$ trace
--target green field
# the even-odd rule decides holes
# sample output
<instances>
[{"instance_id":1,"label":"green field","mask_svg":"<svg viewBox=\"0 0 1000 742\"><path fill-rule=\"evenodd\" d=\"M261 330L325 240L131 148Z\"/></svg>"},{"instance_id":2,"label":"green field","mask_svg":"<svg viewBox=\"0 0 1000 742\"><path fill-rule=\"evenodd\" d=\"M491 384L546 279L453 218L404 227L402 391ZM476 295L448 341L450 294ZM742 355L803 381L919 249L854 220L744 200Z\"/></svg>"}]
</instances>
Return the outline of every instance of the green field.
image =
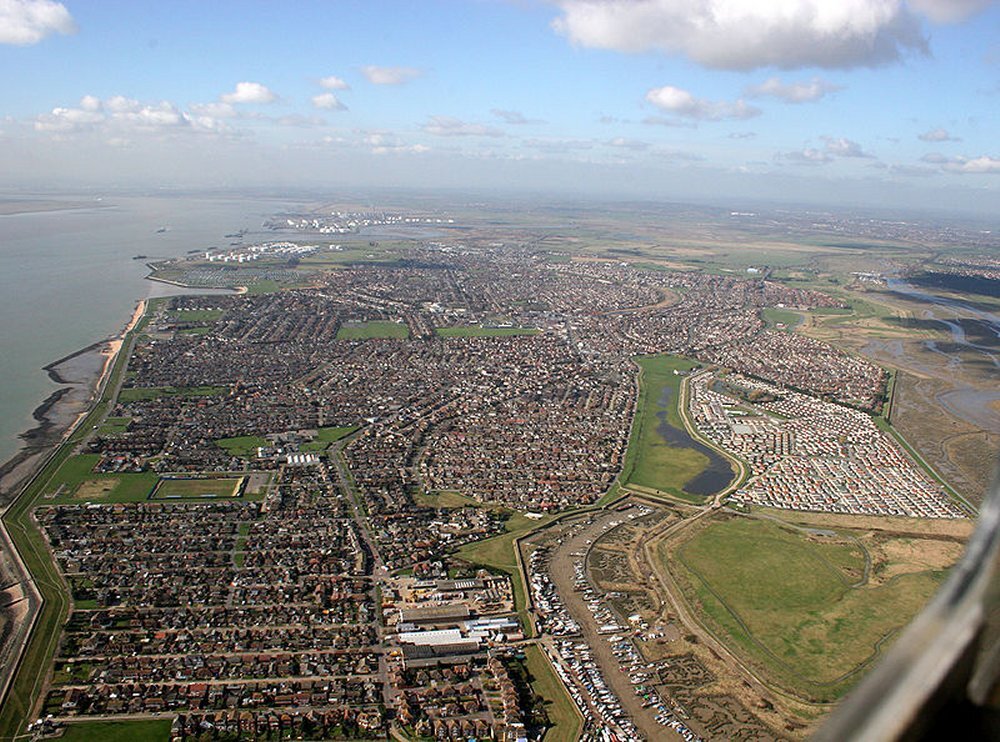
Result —
<instances>
[{"instance_id":1,"label":"green field","mask_svg":"<svg viewBox=\"0 0 1000 742\"><path fill-rule=\"evenodd\" d=\"M786 309L774 307L764 307L761 312L764 321L768 327L773 327L779 324L783 324L786 328L791 329L799 325L803 319L801 313Z\"/></svg>"},{"instance_id":2,"label":"green field","mask_svg":"<svg viewBox=\"0 0 1000 742\"><path fill-rule=\"evenodd\" d=\"M214 322L223 316L223 310L219 309L208 309L206 310L172 310L167 312L168 319L175 321L198 322Z\"/></svg>"},{"instance_id":3,"label":"green field","mask_svg":"<svg viewBox=\"0 0 1000 742\"><path fill-rule=\"evenodd\" d=\"M255 458L259 447L265 447L269 444L265 438L258 436L241 436L237 437L217 439L213 442L218 446L224 449L233 456L245 459L251 459Z\"/></svg>"},{"instance_id":4,"label":"green field","mask_svg":"<svg viewBox=\"0 0 1000 742\"><path fill-rule=\"evenodd\" d=\"M369 321L361 323L351 323L345 324L340 327L336 336L338 340L348 340L382 338L404 339L409 337L409 330L406 324L389 321Z\"/></svg>"},{"instance_id":5,"label":"green field","mask_svg":"<svg viewBox=\"0 0 1000 742\"><path fill-rule=\"evenodd\" d=\"M440 337L501 337L535 335L541 332L536 328L510 327L486 327L473 325L468 326L440 327L435 330Z\"/></svg>"},{"instance_id":6,"label":"green field","mask_svg":"<svg viewBox=\"0 0 1000 742\"><path fill-rule=\"evenodd\" d=\"M104 421L98 428L97 434L100 436L119 435L127 431L128 425L132 419L128 417L107 417Z\"/></svg>"},{"instance_id":7,"label":"green field","mask_svg":"<svg viewBox=\"0 0 1000 742\"><path fill-rule=\"evenodd\" d=\"M658 414L665 412L667 424L679 431L686 431L678 409L682 376L675 374L674 370L683 372L694 368L696 364L680 357L665 355L636 358L641 370L641 385L637 408L621 478L621 482L664 492L689 501L701 502L703 498L686 493L683 489L684 485L704 470L709 462L706 456L694 449L673 446L665 440L657 429L660 423ZM671 389L670 402L664 407L661 401L665 389Z\"/></svg>"},{"instance_id":8,"label":"green field","mask_svg":"<svg viewBox=\"0 0 1000 742\"><path fill-rule=\"evenodd\" d=\"M201 336L209 334L212 330L212 326L203 325L191 327L180 329L179 333L183 335L190 335Z\"/></svg>"},{"instance_id":9,"label":"green field","mask_svg":"<svg viewBox=\"0 0 1000 742\"><path fill-rule=\"evenodd\" d=\"M117 399L122 402L136 401L171 396L195 397L216 396L227 394L230 389L225 386L200 386L196 387L134 387L122 388Z\"/></svg>"},{"instance_id":10,"label":"green field","mask_svg":"<svg viewBox=\"0 0 1000 742\"><path fill-rule=\"evenodd\" d=\"M134 473L96 473L92 471L100 459L99 454L81 454L67 458L48 480L38 504L60 504L90 502L124 503L147 500L159 476L152 472Z\"/></svg>"},{"instance_id":11,"label":"green field","mask_svg":"<svg viewBox=\"0 0 1000 742\"><path fill-rule=\"evenodd\" d=\"M151 496L151 499L198 499L231 498L238 496L242 478L200 478L196 479L161 479Z\"/></svg>"},{"instance_id":12,"label":"green field","mask_svg":"<svg viewBox=\"0 0 1000 742\"><path fill-rule=\"evenodd\" d=\"M316 437L310 442L300 445L299 449L304 452L313 452L324 451L333 443L349 435L358 429L358 426L345 426L341 427L323 427L318 429Z\"/></svg>"},{"instance_id":13,"label":"green field","mask_svg":"<svg viewBox=\"0 0 1000 742\"><path fill-rule=\"evenodd\" d=\"M246 294L252 296L278 292L283 286L276 281L268 279L256 279L247 282L247 289Z\"/></svg>"},{"instance_id":14,"label":"green field","mask_svg":"<svg viewBox=\"0 0 1000 742\"><path fill-rule=\"evenodd\" d=\"M241 569L244 565L246 556L246 547L251 525L249 522L243 522L238 524L238 532L233 554L234 566Z\"/></svg>"},{"instance_id":15,"label":"green field","mask_svg":"<svg viewBox=\"0 0 1000 742\"><path fill-rule=\"evenodd\" d=\"M675 574L689 602L717 636L782 685L817 701L836 700L854 684L860 673L881 651L884 643L909 622L935 592L945 572L916 567L877 584L867 582L864 546L844 536L815 536L765 520L733 517L714 521L670 555L664 542L658 551L663 564Z\"/></svg>"},{"instance_id":16,"label":"green field","mask_svg":"<svg viewBox=\"0 0 1000 742\"><path fill-rule=\"evenodd\" d=\"M454 491L437 491L439 492L427 493L422 492L414 495L414 500L417 505L428 507L448 509L451 508L474 507L483 507L484 504L470 497Z\"/></svg>"},{"instance_id":17,"label":"green field","mask_svg":"<svg viewBox=\"0 0 1000 742\"><path fill-rule=\"evenodd\" d=\"M525 647L525 664L531 677L530 684L533 690L545 700L544 708L552 725L546 732L543 738L544 742L574 742L578 737L582 728L582 719L562 683L552 668L548 660L537 645L532 644Z\"/></svg>"},{"instance_id":18,"label":"green field","mask_svg":"<svg viewBox=\"0 0 1000 742\"><path fill-rule=\"evenodd\" d=\"M76 722L68 724L64 733L59 739L63 742L93 742L97 740L101 742L166 742L170 739L171 719L120 722L108 722L98 721Z\"/></svg>"}]
</instances>

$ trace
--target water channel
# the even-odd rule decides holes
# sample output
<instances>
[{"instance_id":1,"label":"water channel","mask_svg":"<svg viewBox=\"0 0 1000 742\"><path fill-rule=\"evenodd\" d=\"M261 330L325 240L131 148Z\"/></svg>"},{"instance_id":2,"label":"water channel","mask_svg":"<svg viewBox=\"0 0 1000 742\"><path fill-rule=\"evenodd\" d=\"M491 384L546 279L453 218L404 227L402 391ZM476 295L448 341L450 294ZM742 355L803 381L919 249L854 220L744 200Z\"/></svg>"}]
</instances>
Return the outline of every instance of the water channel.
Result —
<instances>
[{"instance_id":1,"label":"water channel","mask_svg":"<svg viewBox=\"0 0 1000 742\"><path fill-rule=\"evenodd\" d=\"M666 410L672 406L674 389L666 385L662 391L658 401L662 409L656 416L659 421L657 432L663 441L673 448L688 449L694 450L706 457L709 463L704 470L685 483L682 489L688 494L706 497L714 495L723 489L732 481L734 473L729 460L715 450L692 438L684 428L677 428L670 424Z\"/></svg>"}]
</instances>

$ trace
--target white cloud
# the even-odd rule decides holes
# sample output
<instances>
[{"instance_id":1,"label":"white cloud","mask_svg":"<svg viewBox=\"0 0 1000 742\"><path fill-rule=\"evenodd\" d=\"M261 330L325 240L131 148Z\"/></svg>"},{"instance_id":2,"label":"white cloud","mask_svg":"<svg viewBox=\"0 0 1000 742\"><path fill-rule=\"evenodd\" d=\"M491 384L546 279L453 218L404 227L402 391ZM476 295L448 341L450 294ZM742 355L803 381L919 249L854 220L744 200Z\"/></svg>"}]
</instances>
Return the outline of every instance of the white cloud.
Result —
<instances>
[{"instance_id":1,"label":"white cloud","mask_svg":"<svg viewBox=\"0 0 1000 742\"><path fill-rule=\"evenodd\" d=\"M960 157L944 165L944 169L951 172L970 174L1000 174L1000 158L988 156L981 156L976 158L968 159Z\"/></svg>"},{"instance_id":2,"label":"white cloud","mask_svg":"<svg viewBox=\"0 0 1000 742\"><path fill-rule=\"evenodd\" d=\"M108 100L103 104L113 113L123 113L138 110L142 105L136 100L127 98L123 96L114 96Z\"/></svg>"},{"instance_id":3,"label":"white cloud","mask_svg":"<svg viewBox=\"0 0 1000 742\"><path fill-rule=\"evenodd\" d=\"M962 156L948 157L939 153L930 153L921 157L922 161L940 166L943 171L962 174L1000 174L1000 158L985 155L974 158L967 158Z\"/></svg>"},{"instance_id":4,"label":"white cloud","mask_svg":"<svg viewBox=\"0 0 1000 742\"><path fill-rule=\"evenodd\" d=\"M273 119L273 123L280 126L302 128L311 128L325 126L328 122L320 116L306 116L295 114L290 114Z\"/></svg>"},{"instance_id":5,"label":"white cloud","mask_svg":"<svg viewBox=\"0 0 1000 742\"><path fill-rule=\"evenodd\" d=\"M154 130L188 126L190 122L189 118L170 102L163 101L156 104L138 104L117 110L108 108L114 111L109 118L109 123L127 128L135 128L145 130Z\"/></svg>"},{"instance_id":6,"label":"white cloud","mask_svg":"<svg viewBox=\"0 0 1000 742\"><path fill-rule=\"evenodd\" d=\"M475 136L500 137L504 136L504 132L499 129L481 124L469 123L450 116L431 116L428 121L423 127L424 132L437 136Z\"/></svg>"},{"instance_id":7,"label":"white cloud","mask_svg":"<svg viewBox=\"0 0 1000 742\"><path fill-rule=\"evenodd\" d=\"M827 163L832 160L829 154L825 151L813 148L805 148L801 150L778 154L778 159L784 159L801 164L809 164L814 165Z\"/></svg>"},{"instance_id":8,"label":"white cloud","mask_svg":"<svg viewBox=\"0 0 1000 742\"><path fill-rule=\"evenodd\" d=\"M740 100L734 102L722 101L711 101L694 97L690 92L673 86L665 86L649 90L646 95L646 100L661 110L683 117L699 120L716 121L726 119L746 119L759 115L760 110Z\"/></svg>"},{"instance_id":9,"label":"white cloud","mask_svg":"<svg viewBox=\"0 0 1000 742\"><path fill-rule=\"evenodd\" d=\"M36 131L44 132L65 133L80 131L88 129L105 120L105 115L99 111L76 108L55 107L50 113L38 116L33 123Z\"/></svg>"},{"instance_id":10,"label":"white cloud","mask_svg":"<svg viewBox=\"0 0 1000 742\"><path fill-rule=\"evenodd\" d=\"M495 117L507 124L514 125L518 125L537 124L544 123L543 120L526 118L521 111L501 109L492 109L491 112Z\"/></svg>"},{"instance_id":11,"label":"white cloud","mask_svg":"<svg viewBox=\"0 0 1000 742\"><path fill-rule=\"evenodd\" d=\"M611 147L635 151L641 151L650 148L650 143L644 141L631 139L623 137L616 137L607 141L606 144Z\"/></svg>"},{"instance_id":12,"label":"white cloud","mask_svg":"<svg viewBox=\"0 0 1000 742\"><path fill-rule=\"evenodd\" d=\"M872 158L872 155L864 151L860 145L856 142L845 138L823 137L826 144L825 149L828 154L840 157L859 158Z\"/></svg>"},{"instance_id":13,"label":"white cloud","mask_svg":"<svg viewBox=\"0 0 1000 742\"><path fill-rule=\"evenodd\" d=\"M106 140L131 143L129 135L146 135L185 131L200 133L233 133L219 117L208 115L207 106L227 104L208 104L201 108L192 105L192 113L185 112L171 102L145 103L122 96L114 96L103 101L94 96L86 95L81 100L78 108L60 107L54 108L51 112L37 116L32 124L37 132L59 135L81 134L89 132L104 135Z\"/></svg>"},{"instance_id":14,"label":"white cloud","mask_svg":"<svg viewBox=\"0 0 1000 742\"><path fill-rule=\"evenodd\" d=\"M220 96L220 100L225 103L268 103L272 102L276 99L276 95L268 88L263 84L255 82L239 82L233 92L224 94Z\"/></svg>"},{"instance_id":15,"label":"white cloud","mask_svg":"<svg viewBox=\"0 0 1000 742\"><path fill-rule=\"evenodd\" d=\"M408 82L422 75L422 71L416 68L404 67L391 67L371 65L361 66L360 70L363 75L370 83L378 85L396 85Z\"/></svg>"},{"instance_id":16,"label":"white cloud","mask_svg":"<svg viewBox=\"0 0 1000 742\"><path fill-rule=\"evenodd\" d=\"M817 101L821 99L828 93L834 92L842 89L842 86L830 83L818 77L813 78L807 82L783 83L779 77L772 77L758 85L747 87L746 94L751 97L774 97L789 103L800 103Z\"/></svg>"},{"instance_id":17,"label":"white cloud","mask_svg":"<svg viewBox=\"0 0 1000 742\"><path fill-rule=\"evenodd\" d=\"M809 67L846 68L890 63L910 51L925 52L928 48L917 17L898 0L663 0L556 0L563 13L552 23L555 29L578 45L629 52L659 51L683 55L709 68L745 70L768 66L787 68Z\"/></svg>"},{"instance_id":18,"label":"white cloud","mask_svg":"<svg viewBox=\"0 0 1000 742\"><path fill-rule=\"evenodd\" d=\"M989 7L996 0L908 0L908 5L916 11L926 16L933 21L939 23L957 23Z\"/></svg>"},{"instance_id":19,"label":"white cloud","mask_svg":"<svg viewBox=\"0 0 1000 742\"><path fill-rule=\"evenodd\" d=\"M239 114L233 105L229 103L212 102L208 103L199 103L191 104L190 108L193 113L202 116L206 116L219 119L236 118Z\"/></svg>"},{"instance_id":20,"label":"white cloud","mask_svg":"<svg viewBox=\"0 0 1000 742\"><path fill-rule=\"evenodd\" d=\"M350 85L344 80L336 76L329 76L319 79L319 85L328 90L350 90Z\"/></svg>"},{"instance_id":21,"label":"white cloud","mask_svg":"<svg viewBox=\"0 0 1000 742\"><path fill-rule=\"evenodd\" d=\"M78 30L71 15L63 4L49 0L0 0L0 44L6 44L24 46L36 44L53 33L72 34Z\"/></svg>"},{"instance_id":22,"label":"white cloud","mask_svg":"<svg viewBox=\"0 0 1000 742\"><path fill-rule=\"evenodd\" d=\"M347 110L347 107L332 93L328 92L313 96L311 100L314 107L326 110L339 110L337 111Z\"/></svg>"},{"instance_id":23,"label":"white cloud","mask_svg":"<svg viewBox=\"0 0 1000 742\"><path fill-rule=\"evenodd\" d=\"M369 147L372 154L380 155L398 153L422 154L430 151L430 147L421 144L407 145L389 132L381 131L366 132L362 141Z\"/></svg>"},{"instance_id":24,"label":"white cloud","mask_svg":"<svg viewBox=\"0 0 1000 742\"><path fill-rule=\"evenodd\" d=\"M918 139L927 142L936 142L961 141L960 138L951 136L948 131L942 128L934 128L918 135Z\"/></svg>"}]
</instances>

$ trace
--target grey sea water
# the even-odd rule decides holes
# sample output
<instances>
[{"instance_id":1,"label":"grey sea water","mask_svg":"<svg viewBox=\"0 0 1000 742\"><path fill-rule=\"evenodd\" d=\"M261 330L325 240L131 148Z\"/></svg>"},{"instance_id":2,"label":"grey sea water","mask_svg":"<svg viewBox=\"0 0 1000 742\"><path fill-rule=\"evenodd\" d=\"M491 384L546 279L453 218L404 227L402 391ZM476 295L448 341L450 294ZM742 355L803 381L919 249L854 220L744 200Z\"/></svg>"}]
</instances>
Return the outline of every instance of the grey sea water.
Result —
<instances>
[{"instance_id":1,"label":"grey sea water","mask_svg":"<svg viewBox=\"0 0 1000 742\"><path fill-rule=\"evenodd\" d=\"M131 259L139 253L153 258L181 256L191 250L230 244L224 235L244 229L256 231L268 216L294 205L286 201L229 198L109 197L101 199L75 197L71 201L94 204L88 208L0 216L0 462L8 460L20 447L19 434L35 425L31 412L57 388L41 367L120 330L129 319L139 298L162 294L162 285L143 280L148 271L144 261Z\"/></svg>"}]
</instances>

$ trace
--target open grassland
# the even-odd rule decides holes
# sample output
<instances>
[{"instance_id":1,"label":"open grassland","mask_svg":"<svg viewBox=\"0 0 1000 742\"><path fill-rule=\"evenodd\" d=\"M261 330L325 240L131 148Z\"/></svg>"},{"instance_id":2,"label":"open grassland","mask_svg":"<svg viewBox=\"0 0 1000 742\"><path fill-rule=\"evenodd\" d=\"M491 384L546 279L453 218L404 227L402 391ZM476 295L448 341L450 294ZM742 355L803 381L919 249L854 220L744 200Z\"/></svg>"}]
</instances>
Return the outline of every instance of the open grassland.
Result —
<instances>
[{"instance_id":1,"label":"open grassland","mask_svg":"<svg viewBox=\"0 0 1000 742\"><path fill-rule=\"evenodd\" d=\"M469 496L453 491L438 491L431 493L422 492L414 495L414 500L416 504L424 507L441 508L484 507L489 507Z\"/></svg>"},{"instance_id":2,"label":"open grassland","mask_svg":"<svg viewBox=\"0 0 1000 742\"><path fill-rule=\"evenodd\" d=\"M201 309L199 310L170 310L166 313L168 319L175 321L199 322L213 322L221 318L223 314L223 310L219 309Z\"/></svg>"},{"instance_id":3,"label":"open grassland","mask_svg":"<svg viewBox=\"0 0 1000 742\"><path fill-rule=\"evenodd\" d=\"M224 438L215 440L214 443L225 450L233 456L244 459L251 459L256 457L258 448L267 446L268 442L265 438L258 436L238 436L240 437Z\"/></svg>"},{"instance_id":4,"label":"open grassland","mask_svg":"<svg viewBox=\"0 0 1000 742\"><path fill-rule=\"evenodd\" d=\"M700 502L702 498L687 493L682 489L686 483L703 471L710 461L697 450L674 446L667 442L658 430L661 414L665 415L665 423L676 430L683 432L685 427L678 408L682 377L674 372L690 371L696 364L682 358L664 355L637 358L641 370L639 398L621 478L622 482L667 493L686 500ZM669 399L663 404L665 390L669 390Z\"/></svg>"},{"instance_id":5,"label":"open grassland","mask_svg":"<svg viewBox=\"0 0 1000 742\"><path fill-rule=\"evenodd\" d=\"M196 387L130 387L121 389L118 399L123 402L146 400L172 396L195 397L218 396L229 393L229 388L225 386L198 386Z\"/></svg>"},{"instance_id":6,"label":"open grassland","mask_svg":"<svg viewBox=\"0 0 1000 742\"><path fill-rule=\"evenodd\" d=\"M582 728L582 720L572 700L539 647L533 644L525 647L525 664L531 677L530 684L535 693L545 699L544 707L551 725L544 735L544 742L573 742L577 739Z\"/></svg>"},{"instance_id":7,"label":"open grassland","mask_svg":"<svg viewBox=\"0 0 1000 742\"><path fill-rule=\"evenodd\" d=\"M333 443L351 434L358 429L358 426L345 426L335 427L334 426L318 428L316 436L313 441L300 445L300 450L306 452L315 452L324 451Z\"/></svg>"},{"instance_id":8,"label":"open grassland","mask_svg":"<svg viewBox=\"0 0 1000 742\"><path fill-rule=\"evenodd\" d=\"M242 478L205 478L185 479L161 479L150 497L154 499L196 499L229 498L238 496Z\"/></svg>"},{"instance_id":9,"label":"open grassland","mask_svg":"<svg viewBox=\"0 0 1000 742\"><path fill-rule=\"evenodd\" d=\"M409 337L409 330L406 324L389 321L367 321L369 322L344 324L340 328L336 336L338 340L345 340L387 338L404 339Z\"/></svg>"},{"instance_id":10,"label":"open grassland","mask_svg":"<svg viewBox=\"0 0 1000 742\"><path fill-rule=\"evenodd\" d=\"M931 597L960 550L954 542L928 541L922 548L910 539L861 540L862 533L794 530L767 520L718 516L672 552L664 541L659 546L660 559L673 571L688 601L712 632L765 676L796 694L817 701L835 700L849 689L864 670Z\"/></svg>"},{"instance_id":11,"label":"open grassland","mask_svg":"<svg viewBox=\"0 0 1000 742\"><path fill-rule=\"evenodd\" d=\"M133 473L95 473L93 469L100 459L99 454L80 454L67 458L50 477L37 504L60 504L90 502L120 503L142 501L147 499L159 477L153 472Z\"/></svg>"},{"instance_id":12,"label":"open grassland","mask_svg":"<svg viewBox=\"0 0 1000 742\"><path fill-rule=\"evenodd\" d=\"M248 282L246 295L259 295L278 292L282 288L282 284L270 279L256 279Z\"/></svg>"},{"instance_id":13,"label":"open grassland","mask_svg":"<svg viewBox=\"0 0 1000 742\"><path fill-rule=\"evenodd\" d=\"M539 333L538 328L512 327L486 327L473 325L469 326L439 327L435 330L440 337L506 337L511 336L534 335Z\"/></svg>"},{"instance_id":14,"label":"open grassland","mask_svg":"<svg viewBox=\"0 0 1000 742\"><path fill-rule=\"evenodd\" d=\"M128 417L107 417L99 427L97 433L100 436L118 435L126 432L131 419Z\"/></svg>"},{"instance_id":15,"label":"open grassland","mask_svg":"<svg viewBox=\"0 0 1000 742\"><path fill-rule=\"evenodd\" d=\"M137 721L117 722L94 721L76 722L67 725L65 732L59 739L63 742L150 742L166 742L170 739L171 727L171 719L158 719Z\"/></svg>"},{"instance_id":16,"label":"open grassland","mask_svg":"<svg viewBox=\"0 0 1000 742\"><path fill-rule=\"evenodd\" d=\"M801 313L787 309L775 307L767 307L762 310L762 316L767 326L774 327L781 325L788 329L792 329L799 325L803 318Z\"/></svg>"},{"instance_id":17,"label":"open grassland","mask_svg":"<svg viewBox=\"0 0 1000 742\"><path fill-rule=\"evenodd\" d=\"M325 267L332 268L343 267L360 263L383 263L397 261L401 254L400 250L405 247L405 243L399 243L399 249L381 242L375 247L362 243L356 242L352 244L346 243L339 250L333 249L322 249L302 258L300 265L305 268L320 268Z\"/></svg>"}]
</instances>

